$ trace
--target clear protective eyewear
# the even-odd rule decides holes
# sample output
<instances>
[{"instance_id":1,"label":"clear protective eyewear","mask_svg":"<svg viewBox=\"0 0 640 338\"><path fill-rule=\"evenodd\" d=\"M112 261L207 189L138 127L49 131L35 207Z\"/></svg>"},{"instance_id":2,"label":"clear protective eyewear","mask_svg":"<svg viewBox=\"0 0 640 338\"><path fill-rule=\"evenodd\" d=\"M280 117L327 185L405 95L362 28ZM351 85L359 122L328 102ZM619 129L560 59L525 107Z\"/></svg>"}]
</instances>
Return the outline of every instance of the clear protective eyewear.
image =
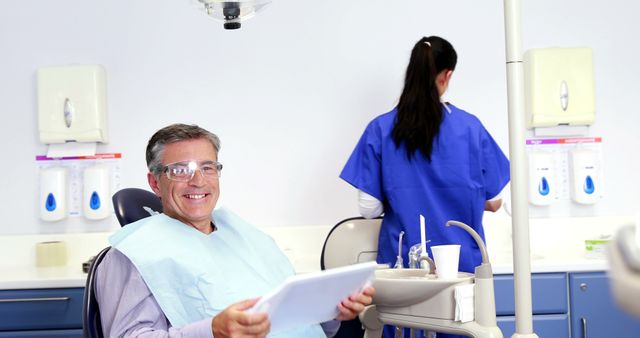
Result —
<instances>
[{"instance_id":1,"label":"clear protective eyewear","mask_svg":"<svg viewBox=\"0 0 640 338\"><path fill-rule=\"evenodd\" d=\"M180 162L171 163L162 167L161 171L166 173L168 179L176 181L186 182L191 180L194 176L197 169L199 169L203 177L208 179L211 178L219 178L221 175L221 171L223 167L221 163L214 161L182 161Z\"/></svg>"}]
</instances>

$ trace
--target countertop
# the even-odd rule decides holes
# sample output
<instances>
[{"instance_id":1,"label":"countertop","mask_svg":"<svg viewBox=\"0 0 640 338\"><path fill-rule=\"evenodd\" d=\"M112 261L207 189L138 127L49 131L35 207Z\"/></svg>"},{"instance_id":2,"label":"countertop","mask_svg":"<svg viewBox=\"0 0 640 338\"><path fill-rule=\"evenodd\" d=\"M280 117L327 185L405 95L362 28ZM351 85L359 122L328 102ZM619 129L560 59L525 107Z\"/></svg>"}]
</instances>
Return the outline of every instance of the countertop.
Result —
<instances>
[{"instance_id":1,"label":"countertop","mask_svg":"<svg viewBox=\"0 0 640 338\"><path fill-rule=\"evenodd\" d=\"M0 290L22 289L69 288L84 287L87 275L82 270L82 265L103 248L109 245L107 238L112 234L104 231L94 233L56 234L21 235L11 236L0 236ZM53 267L36 267L36 246L38 242L60 241L66 244L66 265Z\"/></svg>"},{"instance_id":2,"label":"countertop","mask_svg":"<svg viewBox=\"0 0 640 338\"><path fill-rule=\"evenodd\" d=\"M0 290L25 289L58 288L67 288L84 287L86 282L86 274L82 272L81 265L41 268L33 266L16 266L2 267L2 274L0 274ZM547 260L542 259L534 259L531 263L531 273L562 272L603 271L609 269L606 260L602 259ZM492 264L494 274L508 274L513 273L512 263L507 262L503 262ZM319 270L319 267L311 264L311 260L305 260L307 265L302 264L294 265L298 273L305 273Z\"/></svg>"},{"instance_id":3,"label":"countertop","mask_svg":"<svg viewBox=\"0 0 640 338\"><path fill-rule=\"evenodd\" d=\"M531 261L531 273L538 273L561 272L575 272L598 271L604 271L608 270L608 262L604 259L592 259L542 260L535 259ZM501 262L503 263L492 263L492 269L494 274L513 274L513 267L512 263Z\"/></svg>"},{"instance_id":4,"label":"countertop","mask_svg":"<svg viewBox=\"0 0 640 338\"><path fill-rule=\"evenodd\" d=\"M73 288L85 286L87 274L83 272L81 266L69 266L41 268L35 267L19 267L13 266L11 267L3 267L0 277L0 290L31 289L56 288Z\"/></svg>"},{"instance_id":5,"label":"countertop","mask_svg":"<svg viewBox=\"0 0 640 338\"><path fill-rule=\"evenodd\" d=\"M21 289L62 288L85 287L86 275L82 270L82 264L109 244L108 239L110 232L94 233L9 236L0 236L0 290ZM608 271L608 265L605 258L590 259L584 255L584 239L597 237L603 234L611 234L617 226L630 222L626 217L610 217L606 218L586 218L539 220L532 220L531 233L531 273L565 272ZM292 263L297 273L306 273L320 270L320 255L326 237L333 226L293 226L283 227L261 228L271 235ZM513 274L513 267L510 219L493 215L486 220L487 247L494 274ZM38 268L35 264L35 244L43 241L64 241L67 245L67 266L44 268Z\"/></svg>"}]
</instances>

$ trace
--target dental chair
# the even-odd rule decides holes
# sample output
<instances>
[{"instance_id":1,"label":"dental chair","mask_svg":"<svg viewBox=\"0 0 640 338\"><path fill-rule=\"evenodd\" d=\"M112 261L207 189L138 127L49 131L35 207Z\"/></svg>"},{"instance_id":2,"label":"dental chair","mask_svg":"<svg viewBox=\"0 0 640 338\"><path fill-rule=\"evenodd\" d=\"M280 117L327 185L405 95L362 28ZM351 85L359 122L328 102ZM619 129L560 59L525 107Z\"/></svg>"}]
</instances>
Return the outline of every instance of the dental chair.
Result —
<instances>
[{"instance_id":1,"label":"dental chair","mask_svg":"<svg viewBox=\"0 0 640 338\"><path fill-rule=\"evenodd\" d=\"M612 243L607 246L607 256L610 267L608 274L610 282L610 286L615 300L620 307L628 313L636 316L640 319L640 302L638 302L640 295L640 232L640 215L635 226L631 225L624 226L617 230L616 234Z\"/></svg>"},{"instance_id":2,"label":"dental chair","mask_svg":"<svg viewBox=\"0 0 640 338\"><path fill-rule=\"evenodd\" d=\"M322 270L349 265L361 262L376 260L378 247L378 237L382 220L381 218L367 219L360 217L355 217L343 220L336 224L328 234L322 249L320 265ZM333 338L360 338L364 336L364 332L360 320L357 318L353 320L342 322L340 328Z\"/></svg>"},{"instance_id":3,"label":"dental chair","mask_svg":"<svg viewBox=\"0 0 640 338\"><path fill-rule=\"evenodd\" d=\"M112 198L115 214L121 226L128 224L149 216L153 214L162 212L162 205L159 198L153 193L144 189L132 188L125 188L115 193ZM106 247L97 254L93 260L89 269L84 293L83 308L83 334L85 338L103 338L102 325L101 326L99 307L95 295L94 287L95 283L95 274L98 266L111 247Z\"/></svg>"},{"instance_id":4,"label":"dental chair","mask_svg":"<svg viewBox=\"0 0 640 338\"><path fill-rule=\"evenodd\" d=\"M115 214L121 226L128 224L149 216L154 213L162 213L162 205L160 200L154 193L147 190L136 188L125 188L115 193L112 198Z\"/></svg>"}]
</instances>

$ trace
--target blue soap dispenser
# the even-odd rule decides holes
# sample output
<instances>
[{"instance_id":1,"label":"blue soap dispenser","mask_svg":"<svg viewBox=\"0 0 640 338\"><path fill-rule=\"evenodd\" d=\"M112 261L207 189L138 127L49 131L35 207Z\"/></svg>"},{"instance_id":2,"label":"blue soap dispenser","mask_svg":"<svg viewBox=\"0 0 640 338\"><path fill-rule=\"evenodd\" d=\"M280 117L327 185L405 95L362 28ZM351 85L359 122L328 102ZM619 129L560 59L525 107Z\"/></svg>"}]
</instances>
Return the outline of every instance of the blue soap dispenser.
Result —
<instances>
[{"instance_id":1,"label":"blue soap dispenser","mask_svg":"<svg viewBox=\"0 0 640 338\"><path fill-rule=\"evenodd\" d=\"M547 151L533 151L529 153L529 200L530 204L540 206L546 206L552 204L557 197L557 191L555 163L552 153Z\"/></svg>"},{"instance_id":2,"label":"blue soap dispenser","mask_svg":"<svg viewBox=\"0 0 640 338\"><path fill-rule=\"evenodd\" d=\"M63 167L50 167L41 169L40 174L39 208L38 206L40 217L43 221L58 221L66 218L68 212L67 187L67 182L68 176L67 169Z\"/></svg>"},{"instance_id":3,"label":"blue soap dispenser","mask_svg":"<svg viewBox=\"0 0 640 338\"><path fill-rule=\"evenodd\" d=\"M571 194L573 201L580 204L595 204L602 198L602 177L599 152L595 150L589 149L576 148L570 152Z\"/></svg>"},{"instance_id":4,"label":"blue soap dispenser","mask_svg":"<svg viewBox=\"0 0 640 338\"><path fill-rule=\"evenodd\" d=\"M109 216L111 212L110 171L108 166L104 164L98 164L85 168L83 175L83 213L86 219L97 220L103 219Z\"/></svg>"}]
</instances>

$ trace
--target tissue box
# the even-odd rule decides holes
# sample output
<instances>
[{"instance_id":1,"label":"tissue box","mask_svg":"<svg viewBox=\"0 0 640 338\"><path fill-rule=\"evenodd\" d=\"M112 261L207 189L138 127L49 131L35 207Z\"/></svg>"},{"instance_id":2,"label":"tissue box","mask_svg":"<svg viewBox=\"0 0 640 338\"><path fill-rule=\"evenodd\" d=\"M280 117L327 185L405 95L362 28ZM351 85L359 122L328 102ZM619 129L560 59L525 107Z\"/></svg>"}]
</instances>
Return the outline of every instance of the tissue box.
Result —
<instances>
[{"instance_id":1,"label":"tissue box","mask_svg":"<svg viewBox=\"0 0 640 338\"><path fill-rule=\"evenodd\" d=\"M67 264L67 251L65 242L59 241L50 241L46 242L41 242L36 244L36 267L44 267L63 266Z\"/></svg>"}]
</instances>

